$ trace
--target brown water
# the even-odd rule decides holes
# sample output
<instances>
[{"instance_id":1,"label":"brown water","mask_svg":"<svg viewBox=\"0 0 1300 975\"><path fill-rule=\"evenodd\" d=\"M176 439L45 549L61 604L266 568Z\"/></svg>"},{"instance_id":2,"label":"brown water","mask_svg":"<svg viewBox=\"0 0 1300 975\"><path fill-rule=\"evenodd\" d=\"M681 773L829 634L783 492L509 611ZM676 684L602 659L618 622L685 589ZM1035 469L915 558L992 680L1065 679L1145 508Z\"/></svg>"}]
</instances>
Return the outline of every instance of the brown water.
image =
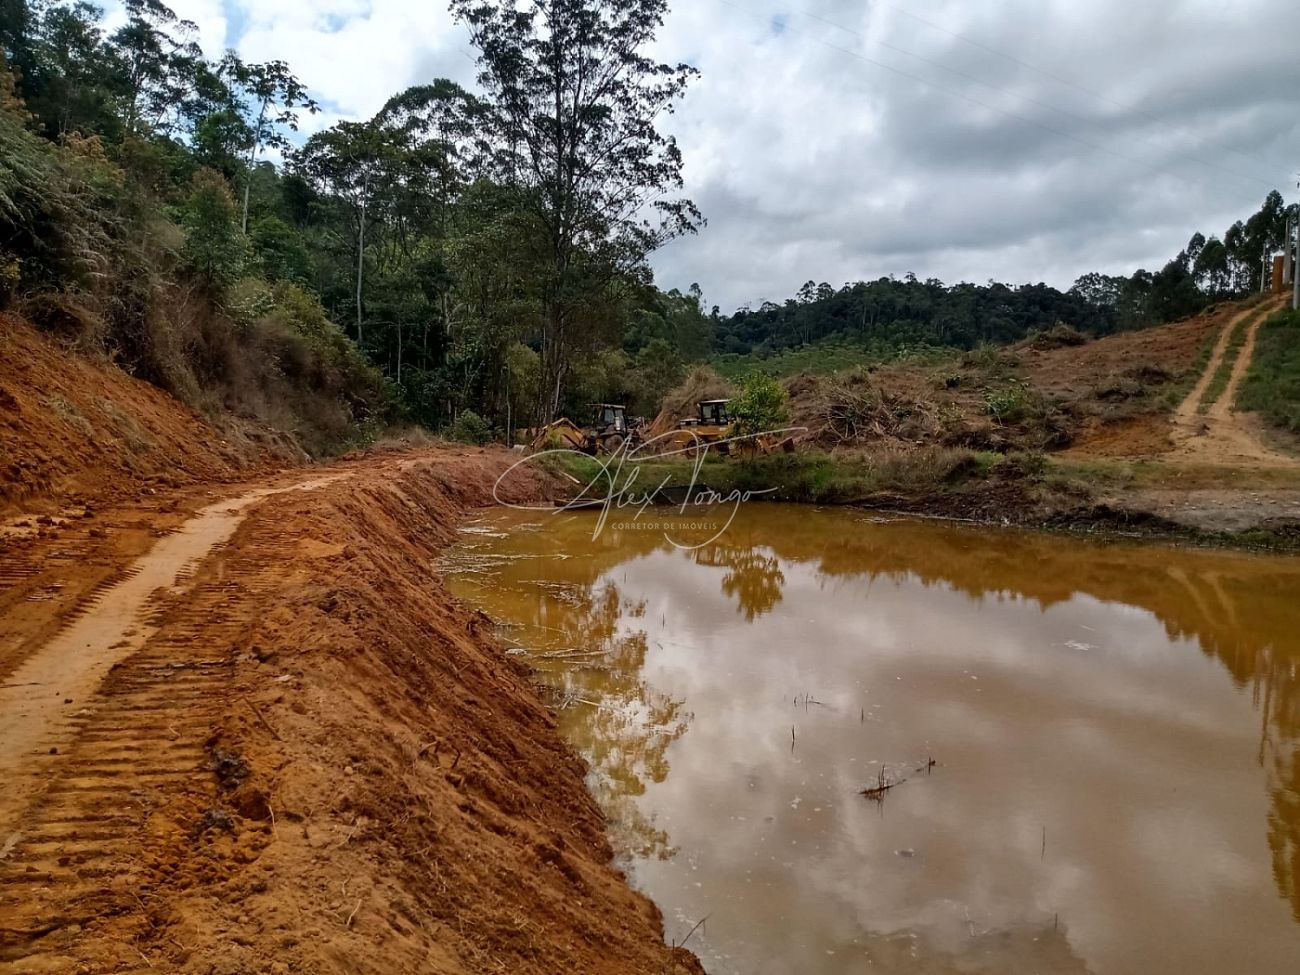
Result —
<instances>
[{"instance_id":1,"label":"brown water","mask_svg":"<svg viewBox=\"0 0 1300 975\"><path fill-rule=\"evenodd\" d=\"M688 940L711 973L831 975L865 972L1295 973L1300 970L1300 561L884 520L849 511L750 504L717 543L692 551L676 549L655 529L609 527L593 541L594 515L494 512L470 528L449 562L454 590L501 622L504 636L554 690L565 732L591 763L590 787L604 806L633 881L662 907L670 941ZM881 782L900 783L877 802L858 793Z\"/></svg>"}]
</instances>

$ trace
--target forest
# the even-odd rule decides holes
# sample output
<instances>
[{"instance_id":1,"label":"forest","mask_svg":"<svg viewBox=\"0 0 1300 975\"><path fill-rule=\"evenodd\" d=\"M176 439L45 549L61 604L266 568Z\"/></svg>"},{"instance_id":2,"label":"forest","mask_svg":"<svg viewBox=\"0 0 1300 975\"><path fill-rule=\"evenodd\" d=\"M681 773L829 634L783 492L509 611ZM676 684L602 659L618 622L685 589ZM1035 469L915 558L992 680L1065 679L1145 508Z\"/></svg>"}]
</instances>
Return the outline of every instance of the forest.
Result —
<instances>
[{"instance_id":1,"label":"forest","mask_svg":"<svg viewBox=\"0 0 1300 975\"><path fill-rule=\"evenodd\" d=\"M452 0L450 7L477 47L479 76L475 91L436 77L394 94L373 117L301 132L320 107L286 62L248 63L231 50L214 60L195 43L196 29L159 0L125 0L125 22L109 31L102 10L87 2L0 0L0 306L105 355L204 410L235 410L292 429L310 451L335 449L383 426L404 422L478 439L584 410L590 400L626 400L636 413L651 414L692 363L729 359L755 369L781 351L833 344L883 359L917 347L965 349L1015 340L1061 321L1097 335L1166 322L1259 286L1261 252L1281 245L1286 207L1274 192L1255 215L1208 239L1198 234L1160 270L1125 277L1085 274L1067 292L1042 284L954 284L892 276L834 286L809 282L788 300L722 314L696 286L661 288L648 264L655 249L704 227L704 216L682 192L682 153L662 127L696 75L687 64L663 64L644 54L667 13L667 0L558 0L540 5Z\"/></svg>"}]
</instances>

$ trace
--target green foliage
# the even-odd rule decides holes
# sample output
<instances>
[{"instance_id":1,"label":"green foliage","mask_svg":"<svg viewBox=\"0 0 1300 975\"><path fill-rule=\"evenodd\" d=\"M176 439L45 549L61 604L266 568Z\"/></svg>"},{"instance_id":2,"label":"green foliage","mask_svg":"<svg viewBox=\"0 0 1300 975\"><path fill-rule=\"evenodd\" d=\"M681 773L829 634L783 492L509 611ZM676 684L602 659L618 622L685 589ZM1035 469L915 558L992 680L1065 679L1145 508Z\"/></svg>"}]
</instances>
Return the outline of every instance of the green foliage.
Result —
<instances>
[{"instance_id":1,"label":"green foliage","mask_svg":"<svg viewBox=\"0 0 1300 975\"><path fill-rule=\"evenodd\" d=\"M489 423L472 410L464 410L456 418L448 429L447 434L449 439L463 443L479 445L487 443L491 438L492 431Z\"/></svg>"},{"instance_id":2,"label":"green foliage","mask_svg":"<svg viewBox=\"0 0 1300 975\"><path fill-rule=\"evenodd\" d=\"M740 381L740 394L728 405L738 434L752 435L779 430L789 421L789 398L783 386L772 376L762 373L751 373Z\"/></svg>"},{"instance_id":3,"label":"green foliage","mask_svg":"<svg viewBox=\"0 0 1300 975\"><path fill-rule=\"evenodd\" d=\"M660 117L671 112L696 72L688 66L657 63L651 48L667 9L667 0L624 0L616 5L590 0L557 0L544 6L519 7L513 0L451 0L452 15L468 28L480 53L480 83L488 94L483 127L497 179L514 189L536 228L541 367L540 420L553 419L561 404L564 378L589 349L589 339L630 287L649 283L648 255L666 241L696 229L702 218L693 203L680 197L682 158L675 142L656 127ZM596 84L574 83L581 78L601 79Z\"/></svg>"},{"instance_id":4,"label":"green foliage","mask_svg":"<svg viewBox=\"0 0 1300 975\"><path fill-rule=\"evenodd\" d=\"M258 218L251 226L249 235L254 257L261 273L270 281L285 281L307 286L313 279L313 264L311 254L301 232L273 214Z\"/></svg>"},{"instance_id":5,"label":"green foliage","mask_svg":"<svg viewBox=\"0 0 1300 975\"><path fill-rule=\"evenodd\" d=\"M658 405L667 393L681 382L685 372L685 365L675 346L666 339L652 339L637 355L632 383L633 393L629 402L637 415L652 416L657 412Z\"/></svg>"},{"instance_id":6,"label":"green foliage","mask_svg":"<svg viewBox=\"0 0 1300 975\"><path fill-rule=\"evenodd\" d=\"M85 286L109 265L113 238L121 228L110 208L117 190L107 164L96 157L96 145L80 142L63 151L33 136L10 112L0 112L0 257L6 262L19 262L18 278L23 286L46 287L62 283Z\"/></svg>"},{"instance_id":7,"label":"green foliage","mask_svg":"<svg viewBox=\"0 0 1300 975\"><path fill-rule=\"evenodd\" d=\"M984 412L1000 423L1016 423L1028 418L1036 412L1034 392L1030 384L1020 380L1012 380L1005 385L988 390L985 395Z\"/></svg>"},{"instance_id":8,"label":"green foliage","mask_svg":"<svg viewBox=\"0 0 1300 975\"><path fill-rule=\"evenodd\" d=\"M1065 321L1088 335L1151 324L1258 285L1258 253L1279 243L1286 211L1278 194L1218 238L1196 235L1168 266L1122 278L1086 274L1066 293L1041 285L947 285L910 276L833 286L809 281L790 300L725 316L707 307L700 287L662 291L653 286L647 258L656 247L701 225L700 214L681 194L681 152L660 125L686 90L694 71L651 58L667 0L559 0L542 8L499 0L454 0L453 11L479 46L482 97L440 78L395 94L373 118L342 121L295 148L288 135L317 104L283 61L248 64L232 54L210 63L192 40L195 30L160 0L125 0L110 20L88 3L10 3L0 13L6 70L0 69L0 300L110 352L129 369L185 397L249 405L296 397L291 414L320 413L331 432L371 423L399 397L402 418L439 429L471 409L497 430L536 425L562 411L585 415L590 400L615 400L648 417L691 364L712 361L729 376L826 372L900 359L935 361L955 349L977 349L963 373L995 386L989 412L1003 420L1044 408L1014 389L1014 361L994 346ZM608 79L556 104L555 88L580 77ZM338 399L337 410L307 395L313 383ZM263 159L270 147L289 162L283 169ZM767 401L759 427L781 412Z\"/></svg>"},{"instance_id":9,"label":"green foliage","mask_svg":"<svg viewBox=\"0 0 1300 975\"><path fill-rule=\"evenodd\" d=\"M250 257L249 241L239 227L239 209L225 179L213 170L202 170L194 176L190 193L181 213L181 219L186 231L184 254L186 261L203 278L216 287L226 287L242 275Z\"/></svg>"},{"instance_id":10,"label":"green foliage","mask_svg":"<svg viewBox=\"0 0 1300 975\"><path fill-rule=\"evenodd\" d=\"M1262 325L1257 335L1255 355L1241 388L1236 405L1239 409L1258 412L1270 422L1295 434L1300 434L1300 312L1282 312L1275 315Z\"/></svg>"},{"instance_id":11,"label":"green foliage","mask_svg":"<svg viewBox=\"0 0 1300 975\"><path fill-rule=\"evenodd\" d=\"M896 362L934 362L952 356L952 350L928 346L890 346L854 343L836 339L772 352L730 353L717 356L711 361L719 373L731 379L738 379L752 372L761 371L781 377L789 377L802 374L828 375L866 366Z\"/></svg>"}]
</instances>

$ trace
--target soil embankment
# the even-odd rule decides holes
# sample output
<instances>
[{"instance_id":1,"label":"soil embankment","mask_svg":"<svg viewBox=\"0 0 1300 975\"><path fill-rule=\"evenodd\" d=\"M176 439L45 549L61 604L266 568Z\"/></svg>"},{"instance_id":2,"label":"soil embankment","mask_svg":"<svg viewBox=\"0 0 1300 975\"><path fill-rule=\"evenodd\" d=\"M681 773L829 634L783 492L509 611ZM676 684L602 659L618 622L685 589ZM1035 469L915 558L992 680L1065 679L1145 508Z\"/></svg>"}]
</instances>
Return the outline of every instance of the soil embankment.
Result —
<instances>
[{"instance_id":1,"label":"soil embankment","mask_svg":"<svg viewBox=\"0 0 1300 975\"><path fill-rule=\"evenodd\" d=\"M220 429L155 387L76 353L10 315L0 319L0 821L0 972L166 971L265 972L697 971L690 955L665 948L657 911L613 870L602 817L584 788L583 774L526 677L501 650L487 621L457 607L443 589L433 566L466 506L490 502L491 484L511 460L504 453L452 448L373 455L314 470L272 468L301 455L286 438L224 414ZM544 485L522 479L513 490L535 496Z\"/></svg>"},{"instance_id":2,"label":"soil embankment","mask_svg":"<svg viewBox=\"0 0 1300 975\"><path fill-rule=\"evenodd\" d=\"M249 421L225 415L222 430L154 385L132 377L111 365L88 360L15 316L0 313L0 495L0 516L39 509L54 513L58 504L92 498L100 503L190 484L237 480L276 464L306 459L290 438Z\"/></svg>"},{"instance_id":3,"label":"soil embankment","mask_svg":"<svg viewBox=\"0 0 1300 975\"><path fill-rule=\"evenodd\" d=\"M613 868L602 815L584 788L583 773L523 670L502 652L488 619L459 607L446 593L433 566L467 507L491 502L491 485L511 461L504 452L434 447L416 452L382 453L210 495L198 489L145 496L128 506L106 504L5 537L0 670L4 710L6 800L0 808L0 972L161 971L218 973L289 972L699 972L690 954L664 946L659 912ZM517 497L538 496L545 485L523 476L508 487Z\"/></svg>"}]
</instances>

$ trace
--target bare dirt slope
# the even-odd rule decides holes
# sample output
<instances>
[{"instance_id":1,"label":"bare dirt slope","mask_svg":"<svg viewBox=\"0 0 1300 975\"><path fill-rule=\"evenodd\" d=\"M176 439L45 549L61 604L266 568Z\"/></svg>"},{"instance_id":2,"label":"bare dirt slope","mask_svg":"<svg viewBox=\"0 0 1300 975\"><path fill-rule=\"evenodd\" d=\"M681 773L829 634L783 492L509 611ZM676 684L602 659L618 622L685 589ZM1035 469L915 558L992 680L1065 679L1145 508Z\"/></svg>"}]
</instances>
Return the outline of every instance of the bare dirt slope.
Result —
<instances>
[{"instance_id":1,"label":"bare dirt slope","mask_svg":"<svg viewBox=\"0 0 1300 975\"><path fill-rule=\"evenodd\" d=\"M1237 314L1237 306L1226 304L1178 323L1095 339L1061 326L1009 347L983 349L938 360L912 359L825 376L803 375L788 381L794 424L809 429L808 440L821 447L907 448L923 444L1009 452L1073 450L1081 456L1136 456L1163 452L1173 444L1166 403L1196 374L1205 345Z\"/></svg>"},{"instance_id":2,"label":"bare dirt slope","mask_svg":"<svg viewBox=\"0 0 1300 975\"><path fill-rule=\"evenodd\" d=\"M488 620L461 608L447 595L432 566L466 506L487 503L492 482L510 461L504 453L447 448L377 455L205 497L197 491L59 524L4 542L4 564L29 567L8 576L0 600L5 641L0 660L0 773L7 787L0 808L0 972L527 972L699 972L691 955L664 947L659 914L613 869L601 815L584 788L582 771L526 677L501 651ZM137 549L140 553L70 613L42 594ZM111 542L157 507L166 530L150 545ZM507 488L517 497L536 496L542 485L525 477Z\"/></svg>"},{"instance_id":3,"label":"bare dirt slope","mask_svg":"<svg viewBox=\"0 0 1300 975\"><path fill-rule=\"evenodd\" d=\"M74 353L13 315L0 314L0 516L20 510L33 510L41 499L92 497L101 500L137 495L144 488L166 489L185 484L235 479L273 463L302 457L286 438L249 422L228 418L221 430L158 388L131 377L108 362L95 362Z\"/></svg>"}]
</instances>

